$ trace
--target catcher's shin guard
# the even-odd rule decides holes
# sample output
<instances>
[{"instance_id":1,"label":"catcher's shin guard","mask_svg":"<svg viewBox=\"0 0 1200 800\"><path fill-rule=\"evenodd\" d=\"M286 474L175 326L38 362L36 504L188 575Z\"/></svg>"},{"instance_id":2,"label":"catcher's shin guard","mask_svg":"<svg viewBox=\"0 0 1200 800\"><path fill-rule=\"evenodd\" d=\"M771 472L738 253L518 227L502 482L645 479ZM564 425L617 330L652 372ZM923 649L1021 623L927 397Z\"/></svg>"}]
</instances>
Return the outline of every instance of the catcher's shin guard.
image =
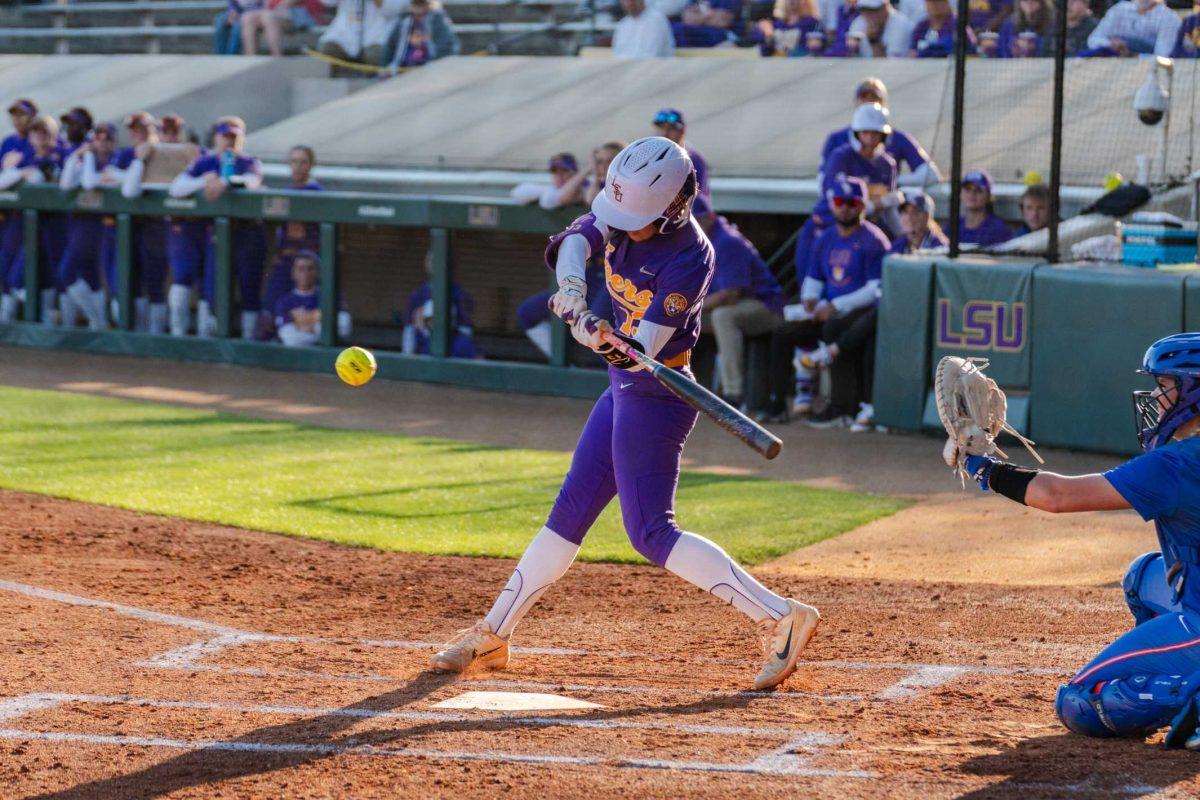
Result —
<instances>
[{"instance_id":1,"label":"catcher's shin guard","mask_svg":"<svg viewBox=\"0 0 1200 800\"><path fill-rule=\"evenodd\" d=\"M1118 678L1090 687L1074 683L1060 686L1056 699L1056 713L1063 724L1074 732L1093 737L1107 737L1143 735L1168 724L1188 699L1189 680L1179 676L1161 675L1132 675L1127 677Z\"/></svg>"}]
</instances>

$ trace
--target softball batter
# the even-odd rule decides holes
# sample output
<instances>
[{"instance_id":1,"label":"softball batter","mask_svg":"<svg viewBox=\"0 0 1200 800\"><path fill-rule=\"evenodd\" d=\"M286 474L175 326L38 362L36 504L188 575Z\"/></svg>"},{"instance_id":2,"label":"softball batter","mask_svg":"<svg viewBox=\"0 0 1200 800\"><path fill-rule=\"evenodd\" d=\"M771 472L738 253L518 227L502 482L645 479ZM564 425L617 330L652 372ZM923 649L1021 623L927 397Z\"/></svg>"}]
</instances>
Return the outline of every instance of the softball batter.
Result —
<instances>
[{"instance_id":1,"label":"softball batter","mask_svg":"<svg viewBox=\"0 0 1200 800\"><path fill-rule=\"evenodd\" d=\"M698 413L588 329L588 320L606 330L613 329L587 312L585 265L592 253L605 253L605 283L612 298L616 330L622 339L668 366L685 371L699 334L701 308L715 267L712 246L690 213L697 186L693 164L684 149L661 136L637 140L620 152L610 166L604 188L585 215L552 239L546 253L546 265L556 271L559 288L550 303L557 316L573 319L572 336L608 361L610 385L594 406L576 448L573 461L548 520L529 545L508 583L485 618L455 636L449 646L431 659L432 668L459 673L475 665L499 670L509 664L511 631L540 595L568 570L593 522L615 495L619 498L623 520L632 544L643 556L736 607L759 625L766 659L753 684L757 690L777 686L794 671L801 652L814 633L820 618L817 609L771 592L733 561L717 544L677 526L673 508L683 446L695 423Z\"/></svg>"}]
</instances>

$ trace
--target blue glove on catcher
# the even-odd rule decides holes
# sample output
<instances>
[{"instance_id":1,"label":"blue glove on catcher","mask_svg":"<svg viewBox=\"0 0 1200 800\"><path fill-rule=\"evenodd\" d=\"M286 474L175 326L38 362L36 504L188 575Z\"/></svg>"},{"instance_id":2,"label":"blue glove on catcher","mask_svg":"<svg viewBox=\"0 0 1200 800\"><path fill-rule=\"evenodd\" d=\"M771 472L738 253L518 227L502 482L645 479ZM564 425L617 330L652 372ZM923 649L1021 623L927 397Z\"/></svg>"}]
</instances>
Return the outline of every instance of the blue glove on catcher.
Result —
<instances>
[{"instance_id":1,"label":"blue glove on catcher","mask_svg":"<svg viewBox=\"0 0 1200 800\"><path fill-rule=\"evenodd\" d=\"M968 475L979 484L981 491L987 492L990 488L988 482L993 468L1003 462L987 456L967 455L964 461L964 467Z\"/></svg>"}]
</instances>

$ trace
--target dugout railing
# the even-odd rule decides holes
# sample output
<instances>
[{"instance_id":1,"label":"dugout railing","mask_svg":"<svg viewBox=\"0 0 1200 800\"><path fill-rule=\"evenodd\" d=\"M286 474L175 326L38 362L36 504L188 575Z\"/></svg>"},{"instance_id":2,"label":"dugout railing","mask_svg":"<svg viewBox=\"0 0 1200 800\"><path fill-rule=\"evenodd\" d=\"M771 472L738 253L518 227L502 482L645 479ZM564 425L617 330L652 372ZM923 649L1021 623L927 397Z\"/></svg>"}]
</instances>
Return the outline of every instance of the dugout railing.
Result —
<instances>
[{"instance_id":1,"label":"dugout railing","mask_svg":"<svg viewBox=\"0 0 1200 800\"><path fill-rule=\"evenodd\" d=\"M115 189L65 192L55 186L27 186L0 192L0 211L20 210L24 215L25 298L19 322L0 324L0 344L219 362L293 370L330 371L339 344L335 325L323 324L318 346L296 347L233 338L234 288L231 254L231 222L242 219L320 223L322 319L335 320L339 306L340 268L337 241L338 225L374 225L428 230L432 257L431 289L434 309L429 357L377 350L381 377L458 385L484 389L594 398L606 383L602 371L568 367L568 336L565 326L554 326L553 352L547 364L451 358L451 284L453 235L457 231L500 231L547 235L566 226L576 211L550 211L488 199L419 197L348 192L234 191L212 203L200 197L178 199L156 190L130 200ZM136 217L211 217L215 244L217 336L210 338L157 335L133 331L132 223ZM39 268L39 219L48 213L89 213L112 217L116 226L116 317L114 330L96 331L41 325L39 299L45 274Z\"/></svg>"}]
</instances>

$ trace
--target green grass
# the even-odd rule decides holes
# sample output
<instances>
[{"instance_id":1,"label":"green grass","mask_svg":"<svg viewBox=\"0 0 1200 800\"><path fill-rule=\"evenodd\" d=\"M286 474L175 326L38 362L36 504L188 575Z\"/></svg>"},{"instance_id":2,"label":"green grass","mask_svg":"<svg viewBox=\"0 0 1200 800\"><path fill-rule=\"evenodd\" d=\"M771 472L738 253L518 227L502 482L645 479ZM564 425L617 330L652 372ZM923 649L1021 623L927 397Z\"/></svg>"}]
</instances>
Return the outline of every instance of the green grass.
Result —
<instances>
[{"instance_id":1,"label":"green grass","mask_svg":"<svg viewBox=\"0 0 1200 800\"><path fill-rule=\"evenodd\" d=\"M129 509L383 549L419 553L517 557L545 519L569 462L569 454L335 429L231 416L208 411L66 393L0 387L0 486ZM679 524L717 540L742 562L759 563L902 509L904 501L887 497L811 488L789 483L684 471L676 503ZM590 533L581 557L592 560L640 561L626 539L614 501Z\"/></svg>"}]
</instances>

